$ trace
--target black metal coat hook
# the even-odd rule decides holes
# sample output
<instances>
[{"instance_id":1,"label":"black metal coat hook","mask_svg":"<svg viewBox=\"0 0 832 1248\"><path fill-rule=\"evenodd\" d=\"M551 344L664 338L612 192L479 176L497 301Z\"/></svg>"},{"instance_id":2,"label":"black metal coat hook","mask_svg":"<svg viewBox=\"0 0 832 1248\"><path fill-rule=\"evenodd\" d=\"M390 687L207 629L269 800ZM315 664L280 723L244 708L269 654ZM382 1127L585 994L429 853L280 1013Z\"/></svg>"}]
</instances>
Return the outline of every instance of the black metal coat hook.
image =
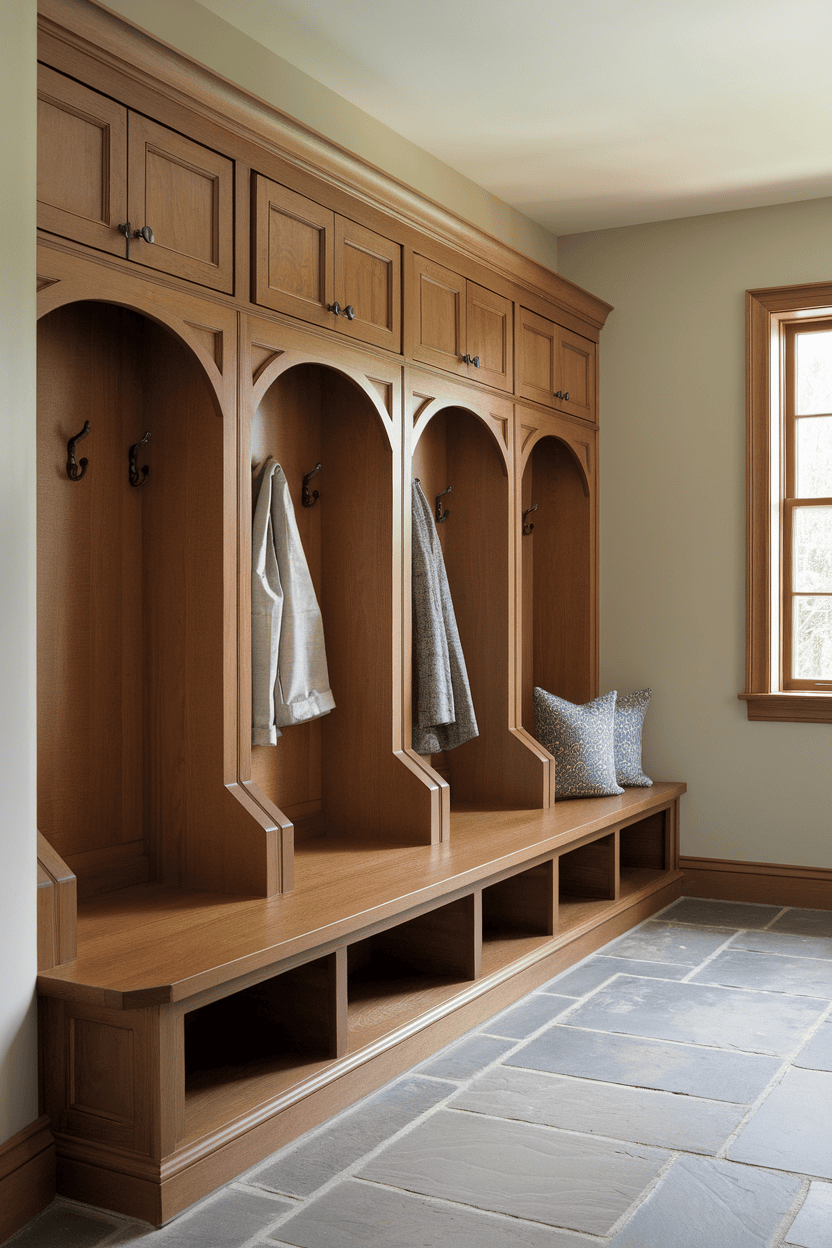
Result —
<instances>
[{"instance_id":1,"label":"black metal coat hook","mask_svg":"<svg viewBox=\"0 0 832 1248\"><path fill-rule=\"evenodd\" d=\"M67 445L68 456L66 466L67 475L71 481L79 481L85 474L88 463L87 458L81 458L80 463L76 462L75 452L77 444L89 435L91 428L90 421L86 421L81 432L68 440Z\"/></svg>"},{"instance_id":2,"label":"black metal coat hook","mask_svg":"<svg viewBox=\"0 0 832 1248\"><path fill-rule=\"evenodd\" d=\"M151 435L148 430L142 439L138 442L130 447L129 452L129 482L131 486L136 487L143 485L147 478L149 471L149 466L145 464L142 468L140 473L137 464L137 453L148 441Z\"/></svg>"},{"instance_id":3,"label":"black metal coat hook","mask_svg":"<svg viewBox=\"0 0 832 1248\"><path fill-rule=\"evenodd\" d=\"M523 535L530 535L534 528L534 523L526 523L527 516L538 509L538 504L533 504L530 508L523 512L523 516L522 529Z\"/></svg>"},{"instance_id":4,"label":"black metal coat hook","mask_svg":"<svg viewBox=\"0 0 832 1248\"><path fill-rule=\"evenodd\" d=\"M314 475L322 469L322 465L319 461L314 468L308 473L304 475L302 487L302 505L305 507L312 507L316 503L320 496L319 491L315 490L310 493L309 488L309 482Z\"/></svg>"},{"instance_id":5,"label":"black metal coat hook","mask_svg":"<svg viewBox=\"0 0 832 1248\"><path fill-rule=\"evenodd\" d=\"M436 496L436 523L443 523L448 519L450 512L446 509L443 514L441 499L452 491L452 486L449 486Z\"/></svg>"}]
</instances>

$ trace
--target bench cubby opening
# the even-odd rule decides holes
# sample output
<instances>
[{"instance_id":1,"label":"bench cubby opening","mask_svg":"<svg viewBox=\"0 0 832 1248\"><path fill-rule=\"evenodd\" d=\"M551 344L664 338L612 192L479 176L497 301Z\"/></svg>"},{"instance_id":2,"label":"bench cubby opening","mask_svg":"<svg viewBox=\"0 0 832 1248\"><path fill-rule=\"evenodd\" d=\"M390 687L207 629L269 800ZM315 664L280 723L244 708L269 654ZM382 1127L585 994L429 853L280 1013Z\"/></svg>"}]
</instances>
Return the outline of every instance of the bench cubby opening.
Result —
<instances>
[{"instance_id":1,"label":"bench cubby opening","mask_svg":"<svg viewBox=\"0 0 832 1248\"><path fill-rule=\"evenodd\" d=\"M619 835L620 892L622 896L628 896L657 881L671 868L671 829L672 809L666 809L652 812L644 818L621 829Z\"/></svg>"},{"instance_id":2,"label":"bench cubby opening","mask_svg":"<svg viewBox=\"0 0 832 1248\"><path fill-rule=\"evenodd\" d=\"M556 905L555 892L555 863L550 859L483 888L482 893L482 971L484 975L498 970L551 941L554 931Z\"/></svg>"},{"instance_id":3,"label":"bench cubby opening","mask_svg":"<svg viewBox=\"0 0 832 1248\"><path fill-rule=\"evenodd\" d=\"M339 1000L337 954L330 954L286 971L184 1013L184 1074L186 1139L201 1135L240 1113L249 1105L276 1095L318 1071L345 1051L345 1032Z\"/></svg>"},{"instance_id":4,"label":"bench cubby opening","mask_svg":"<svg viewBox=\"0 0 832 1248\"><path fill-rule=\"evenodd\" d=\"M381 1036L403 1025L456 994L464 984L475 979L477 974L477 933L475 897L468 895L352 944L347 949L349 1047L351 1052L363 1048Z\"/></svg>"},{"instance_id":5,"label":"bench cubby opening","mask_svg":"<svg viewBox=\"0 0 832 1248\"><path fill-rule=\"evenodd\" d=\"M615 831L574 849L560 854L557 861L559 878L558 929L560 933L589 920L595 915L601 915L618 896L617 879L617 837Z\"/></svg>"}]
</instances>

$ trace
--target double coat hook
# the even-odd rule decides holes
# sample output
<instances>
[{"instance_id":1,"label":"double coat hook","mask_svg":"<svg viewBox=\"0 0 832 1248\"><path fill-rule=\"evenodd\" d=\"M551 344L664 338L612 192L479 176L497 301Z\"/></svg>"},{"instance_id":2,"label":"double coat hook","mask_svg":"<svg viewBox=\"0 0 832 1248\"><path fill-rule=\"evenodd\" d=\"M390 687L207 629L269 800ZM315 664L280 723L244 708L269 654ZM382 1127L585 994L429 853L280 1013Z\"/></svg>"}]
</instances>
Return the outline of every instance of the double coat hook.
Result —
<instances>
[{"instance_id":1,"label":"double coat hook","mask_svg":"<svg viewBox=\"0 0 832 1248\"><path fill-rule=\"evenodd\" d=\"M88 463L87 458L81 458L80 463L76 462L75 452L77 444L89 435L92 427L87 419L81 432L68 440L67 445L68 456L66 466L67 475L71 481L80 481L85 474Z\"/></svg>"},{"instance_id":2,"label":"double coat hook","mask_svg":"<svg viewBox=\"0 0 832 1248\"><path fill-rule=\"evenodd\" d=\"M315 490L310 493L309 488L309 483L312 477L322 469L322 465L319 461L314 468L308 473L304 475L302 487L302 505L307 508L314 506L320 496L319 491Z\"/></svg>"},{"instance_id":3,"label":"double coat hook","mask_svg":"<svg viewBox=\"0 0 832 1248\"><path fill-rule=\"evenodd\" d=\"M534 524L526 522L529 515L538 509L538 504L534 504L523 513L522 524L522 531L523 535L527 535L531 534L534 528Z\"/></svg>"},{"instance_id":4,"label":"double coat hook","mask_svg":"<svg viewBox=\"0 0 832 1248\"><path fill-rule=\"evenodd\" d=\"M137 453L148 441L150 437L150 431L147 431L142 439L138 442L130 447L129 452L129 482L131 486L136 487L143 485L145 482L149 473L149 466L145 464L142 468L140 473L137 464Z\"/></svg>"},{"instance_id":5,"label":"double coat hook","mask_svg":"<svg viewBox=\"0 0 832 1248\"><path fill-rule=\"evenodd\" d=\"M452 491L452 487L449 486L436 496L436 524L445 522L448 519L450 512L446 509L443 514L441 499Z\"/></svg>"}]
</instances>

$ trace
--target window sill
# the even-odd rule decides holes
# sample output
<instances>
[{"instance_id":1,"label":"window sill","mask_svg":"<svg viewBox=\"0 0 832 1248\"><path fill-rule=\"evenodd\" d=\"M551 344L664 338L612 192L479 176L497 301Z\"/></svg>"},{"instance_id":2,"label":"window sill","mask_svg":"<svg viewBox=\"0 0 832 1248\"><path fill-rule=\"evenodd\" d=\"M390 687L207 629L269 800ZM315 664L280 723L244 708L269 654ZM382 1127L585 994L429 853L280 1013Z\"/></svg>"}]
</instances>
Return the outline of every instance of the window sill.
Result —
<instances>
[{"instance_id":1,"label":"window sill","mask_svg":"<svg viewBox=\"0 0 832 1248\"><path fill-rule=\"evenodd\" d=\"M748 720L752 721L820 723L832 724L832 690L828 693L821 693L813 691L791 691L772 693L739 693L738 698L746 702Z\"/></svg>"}]
</instances>

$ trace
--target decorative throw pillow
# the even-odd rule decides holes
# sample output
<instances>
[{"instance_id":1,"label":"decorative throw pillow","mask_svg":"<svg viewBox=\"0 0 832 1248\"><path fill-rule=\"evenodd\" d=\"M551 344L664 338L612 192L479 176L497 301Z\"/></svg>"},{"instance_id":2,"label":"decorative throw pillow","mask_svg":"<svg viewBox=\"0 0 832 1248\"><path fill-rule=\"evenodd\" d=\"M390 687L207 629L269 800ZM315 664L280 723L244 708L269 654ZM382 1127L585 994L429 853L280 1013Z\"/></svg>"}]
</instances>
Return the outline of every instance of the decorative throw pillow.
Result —
<instances>
[{"instance_id":1,"label":"decorative throw pillow","mask_svg":"<svg viewBox=\"0 0 832 1248\"><path fill-rule=\"evenodd\" d=\"M619 795L625 791L616 782L614 731L616 690L584 705L576 705L536 687L533 692L536 737L556 759L556 798Z\"/></svg>"},{"instance_id":2,"label":"decorative throw pillow","mask_svg":"<svg viewBox=\"0 0 832 1248\"><path fill-rule=\"evenodd\" d=\"M614 743L616 779L620 786L649 787L654 782L642 773L642 730L644 718L650 702L652 690L648 688L626 695L617 697L614 721Z\"/></svg>"}]
</instances>

